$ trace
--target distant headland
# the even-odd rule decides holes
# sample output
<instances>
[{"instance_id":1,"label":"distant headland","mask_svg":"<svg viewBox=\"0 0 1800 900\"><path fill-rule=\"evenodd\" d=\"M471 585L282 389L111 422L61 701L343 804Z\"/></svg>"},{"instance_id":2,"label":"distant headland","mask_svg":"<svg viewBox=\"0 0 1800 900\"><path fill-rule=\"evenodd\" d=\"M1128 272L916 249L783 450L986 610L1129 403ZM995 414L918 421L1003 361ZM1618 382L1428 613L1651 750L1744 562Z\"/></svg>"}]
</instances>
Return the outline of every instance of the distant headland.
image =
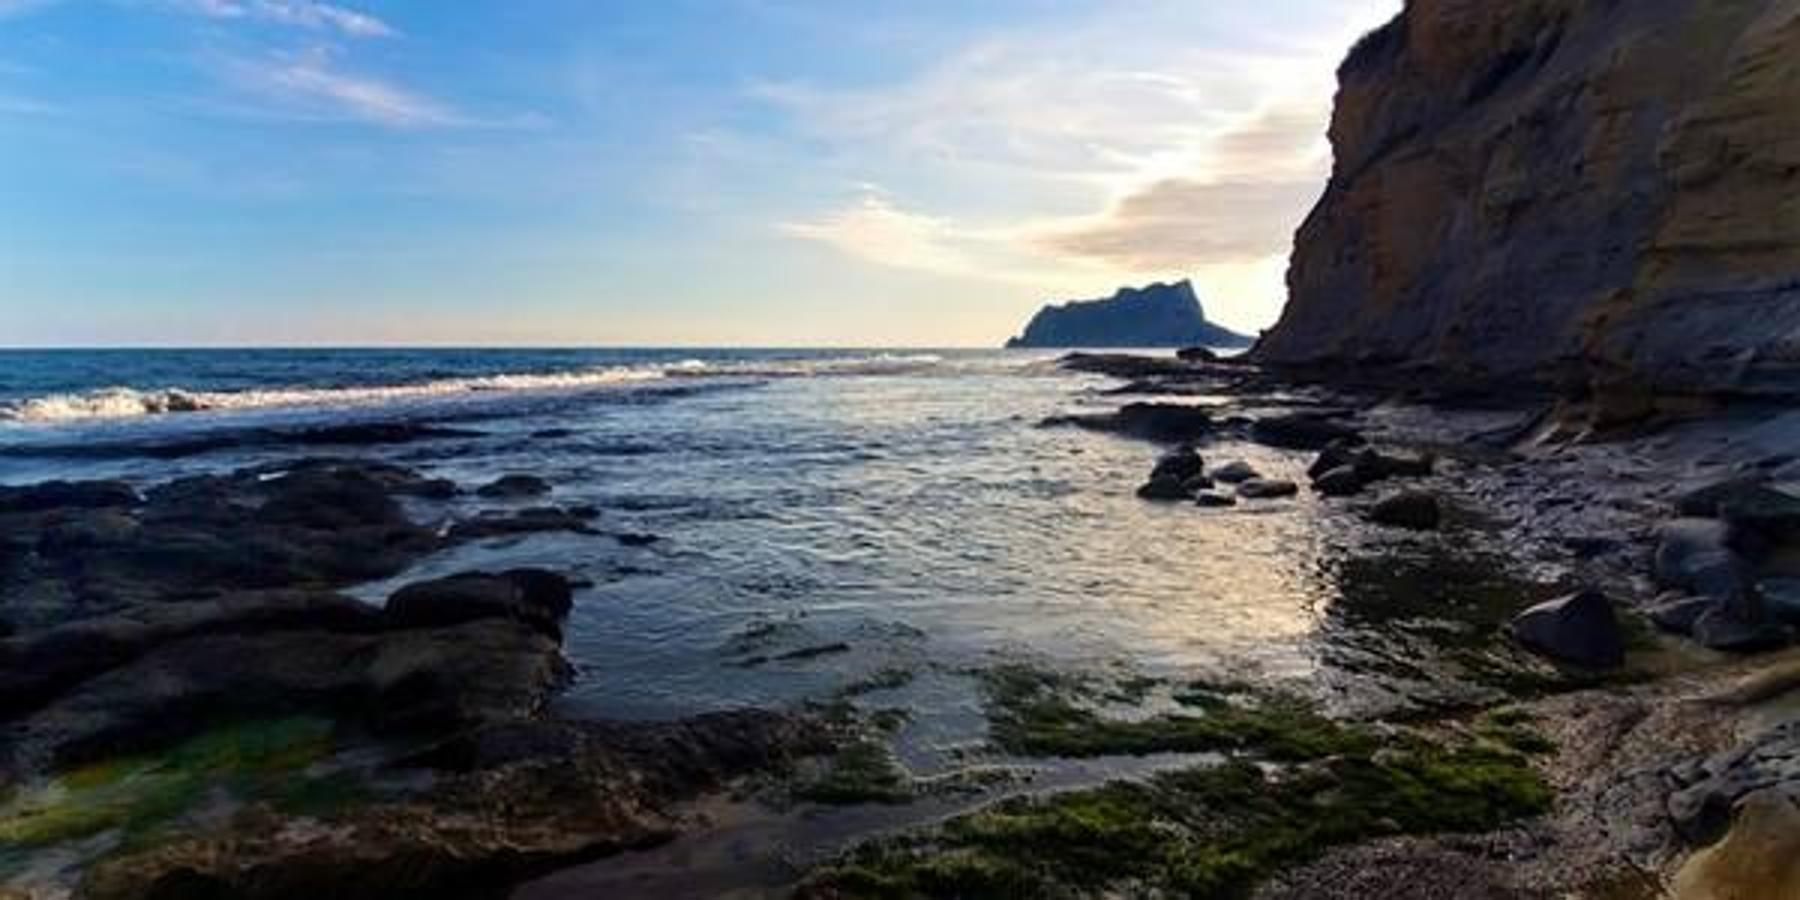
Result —
<instances>
[{"instance_id":1,"label":"distant headland","mask_svg":"<svg viewBox=\"0 0 1800 900\"><path fill-rule=\"evenodd\" d=\"M1156 283L1140 289L1124 288L1108 299L1077 301L1047 306L1032 319L1022 335L1007 342L1007 348L1113 347L1122 348L1202 346L1220 348L1248 347L1254 339L1209 322L1190 281L1184 280L1171 284Z\"/></svg>"}]
</instances>

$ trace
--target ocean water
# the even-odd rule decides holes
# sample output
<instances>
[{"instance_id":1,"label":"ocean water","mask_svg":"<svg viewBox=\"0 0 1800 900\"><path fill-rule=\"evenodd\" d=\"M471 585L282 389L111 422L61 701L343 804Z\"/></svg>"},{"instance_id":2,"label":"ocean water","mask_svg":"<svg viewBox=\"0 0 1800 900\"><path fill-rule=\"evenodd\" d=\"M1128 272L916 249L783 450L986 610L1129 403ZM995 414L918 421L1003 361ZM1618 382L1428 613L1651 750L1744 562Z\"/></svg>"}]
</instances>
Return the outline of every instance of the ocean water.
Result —
<instances>
[{"instance_id":1,"label":"ocean water","mask_svg":"<svg viewBox=\"0 0 1800 900\"><path fill-rule=\"evenodd\" d=\"M1060 371L1050 353L1001 351L718 351L672 350L13 351L0 354L0 484L94 476L144 483L307 455L356 454L399 462L474 487L508 473L534 473L555 485L550 502L595 504L603 536L547 534L487 541L451 550L388 582L351 591L376 603L401 582L470 569L541 564L584 579L565 644L580 677L560 702L568 715L658 719L717 709L816 700L877 673L904 670L912 680L883 697L916 711L903 743L915 768L946 766L956 746L980 740L981 711L969 672L999 662L1028 661L1124 676L1253 678L1331 694L1349 678L1343 659L1370 652L1350 639L1343 597L1376 581L1357 561L1402 550L1308 497L1217 512L1144 503L1132 495L1160 449L1115 436L1037 427L1048 414L1117 407L1105 379ZM293 447L279 439L285 431L328 424L398 421L453 425L458 434L372 448ZM1307 458L1242 443L1206 448L1212 460L1247 459L1268 475L1299 477ZM419 518L448 520L507 505L472 495L412 507ZM647 546L615 539L616 534L655 536Z\"/></svg>"}]
</instances>

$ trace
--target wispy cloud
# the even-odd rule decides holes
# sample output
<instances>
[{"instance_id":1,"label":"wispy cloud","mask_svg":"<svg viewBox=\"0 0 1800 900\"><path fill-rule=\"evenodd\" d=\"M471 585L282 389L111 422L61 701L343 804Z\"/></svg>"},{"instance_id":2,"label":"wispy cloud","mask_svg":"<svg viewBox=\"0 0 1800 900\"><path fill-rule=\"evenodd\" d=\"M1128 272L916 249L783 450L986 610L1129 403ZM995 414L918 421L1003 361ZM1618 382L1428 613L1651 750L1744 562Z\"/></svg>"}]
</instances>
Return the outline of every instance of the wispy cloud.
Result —
<instances>
[{"instance_id":1,"label":"wispy cloud","mask_svg":"<svg viewBox=\"0 0 1800 900\"><path fill-rule=\"evenodd\" d=\"M239 89L282 104L282 109L294 117L356 120L394 128L417 128L468 125L470 120L447 105L377 77L340 69L331 52L323 47L296 54L276 54L252 60L233 60L224 67L228 80Z\"/></svg>"},{"instance_id":2,"label":"wispy cloud","mask_svg":"<svg viewBox=\"0 0 1800 900\"><path fill-rule=\"evenodd\" d=\"M176 8L196 14L218 19L236 19L265 22L317 30L329 30L353 37L365 38L393 36L396 32L390 25L375 16L315 0L171 0ZM10 0L10 2L31 2L31 0Z\"/></svg>"},{"instance_id":3,"label":"wispy cloud","mask_svg":"<svg viewBox=\"0 0 1800 900\"><path fill-rule=\"evenodd\" d=\"M1089 284L1096 274L1119 281L1211 270L1257 296L1236 298L1237 306L1271 317L1279 306L1279 288L1270 279L1328 171L1329 149L1324 140L1336 63L1355 35L1393 14L1393 0L1361 0L1309 19L1300 11L1229 12L1230 40L1200 40L1184 27L1217 17L1197 15L1189 4L1151 4L1144 15L1107 15L1083 27L995 34L898 83L852 88L793 82L755 84L751 95L785 112L799 133L847 161L833 175L893 184L934 202L902 210L884 195L859 195L838 209L807 216L782 228L792 236L823 242L859 259L888 266L1034 277L1048 294L1078 278ZM992 263L1001 256L1030 266Z\"/></svg>"},{"instance_id":4,"label":"wispy cloud","mask_svg":"<svg viewBox=\"0 0 1800 900\"><path fill-rule=\"evenodd\" d=\"M1160 179L1125 193L1098 215L1042 227L1035 240L1053 252L1087 258L1127 271L1169 271L1211 264L1255 261L1286 252L1296 226L1320 193L1329 168L1329 148L1323 137L1324 109L1278 105L1218 134L1193 168L1195 175Z\"/></svg>"}]
</instances>

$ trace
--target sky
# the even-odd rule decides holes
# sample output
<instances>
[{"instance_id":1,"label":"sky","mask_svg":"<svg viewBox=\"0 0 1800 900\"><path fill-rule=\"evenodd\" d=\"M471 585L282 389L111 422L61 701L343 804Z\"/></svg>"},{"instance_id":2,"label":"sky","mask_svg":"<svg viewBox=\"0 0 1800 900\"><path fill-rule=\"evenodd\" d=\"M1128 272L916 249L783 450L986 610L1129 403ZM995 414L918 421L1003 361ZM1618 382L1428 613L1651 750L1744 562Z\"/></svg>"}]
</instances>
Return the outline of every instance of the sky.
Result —
<instances>
[{"instance_id":1,"label":"sky","mask_svg":"<svg viewBox=\"0 0 1800 900\"><path fill-rule=\"evenodd\" d=\"M1401 0L889 0L0 0L0 345L993 345L1016 333L1038 305L1155 281L1192 277L1212 319L1252 332L1278 317L1292 232L1322 190L1331 155L1324 138L1336 65L1355 38L1397 13Z\"/></svg>"}]
</instances>

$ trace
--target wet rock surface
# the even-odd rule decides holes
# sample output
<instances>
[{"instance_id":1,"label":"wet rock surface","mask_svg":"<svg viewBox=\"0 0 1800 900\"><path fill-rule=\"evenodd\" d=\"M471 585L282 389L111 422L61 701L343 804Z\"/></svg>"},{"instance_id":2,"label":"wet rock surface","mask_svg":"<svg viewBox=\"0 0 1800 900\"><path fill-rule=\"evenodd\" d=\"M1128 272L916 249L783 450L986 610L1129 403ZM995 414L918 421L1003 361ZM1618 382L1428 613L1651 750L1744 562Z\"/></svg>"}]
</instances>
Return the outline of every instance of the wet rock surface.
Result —
<instances>
[{"instance_id":1,"label":"wet rock surface","mask_svg":"<svg viewBox=\"0 0 1800 900\"><path fill-rule=\"evenodd\" d=\"M1610 598L1597 591L1585 591L1543 603L1526 610L1513 620L1512 629L1518 640L1530 648L1564 662L1593 669L1613 668L1622 664L1625 657L1625 644Z\"/></svg>"},{"instance_id":2,"label":"wet rock surface","mask_svg":"<svg viewBox=\"0 0 1800 900\"><path fill-rule=\"evenodd\" d=\"M775 770L828 748L832 735L805 717L774 713L729 714L660 725L560 721L546 710L573 673L559 646L576 588L563 574L543 569L470 572L403 585L379 607L335 593L336 588L393 574L461 540L495 533L493 528L416 522L407 504L434 503L459 494L455 485L391 464L338 459L307 459L223 475L183 478L138 492L117 483L52 484L4 490L0 527L9 536L0 605L14 626L0 636L0 844L28 848L91 835L124 834L128 842L86 868L77 892L85 898L504 896L517 881L549 868L667 839L687 827L672 804L750 773ZM562 528L597 513L523 511L504 518L506 534ZM229 816L199 817L209 791L238 797L243 805Z\"/></svg>"}]
</instances>

